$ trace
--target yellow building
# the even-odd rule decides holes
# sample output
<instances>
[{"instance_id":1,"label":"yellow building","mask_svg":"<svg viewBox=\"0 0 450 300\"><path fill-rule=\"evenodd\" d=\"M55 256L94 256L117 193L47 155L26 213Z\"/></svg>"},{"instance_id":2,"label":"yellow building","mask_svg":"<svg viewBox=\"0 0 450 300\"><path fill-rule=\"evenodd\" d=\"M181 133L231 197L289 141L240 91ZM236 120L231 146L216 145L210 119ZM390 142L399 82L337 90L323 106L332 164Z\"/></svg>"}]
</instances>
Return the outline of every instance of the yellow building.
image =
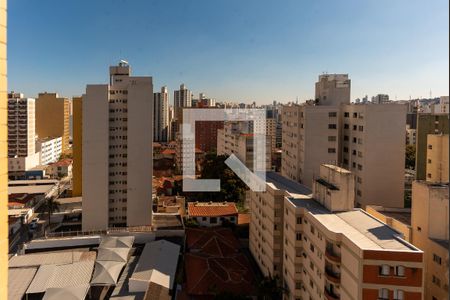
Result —
<instances>
[{"instance_id":1,"label":"yellow building","mask_svg":"<svg viewBox=\"0 0 450 300\"><path fill-rule=\"evenodd\" d=\"M8 267L8 261L7 257L8 251L8 230L7 207L7 180L8 176L7 157L7 52L7 17L6 0L0 0L0 299L7 299Z\"/></svg>"},{"instance_id":2,"label":"yellow building","mask_svg":"<svg viewBox=\"0 0 450 300\"><path fill-rule=\"evenodd\" d=\"M66 98L61 98L55 93L46 93L40 93L36 102L36 133L39 138L52 137L62 137L62 153L66 152L69 148L69 128L70 106L70 101Z\"/></svg>"},{"instance_id":3,"label":"yellow building","mask_svg":"<svg viewBox=\"0 0 450 300\"><path fill-rule=\"evenodd\" d=\"M449 244L449 188L448 183L444 184L432 183L424 181L414 181L412 187L412 215L411 219L412 235L412 243L424 251L425 275L425 299L448 299L448 293L449 271L448 267L449 261L449 254L448 250Z\"/></svg>"},{"instance_id":4,"label":"yellow building","mask_svg":"<svg viewBox=\"0 0 450 300\"><path fill-rule=\"evenodd\" d=\"M75 97L72 99L73 111L73 166L73 186L72 195L77 197L82 195L82 97Z\"/></svg>"},{"instance_id":5,"label":"yellow building","mask_svg":"<svg viewBox=\"0 0 450 300\"><path fill-rule=\"evenodd\" d=\"M426 171L427 175L426 177L426 181L433 182L449 182L449 134L429 134L427 137L427 154L426 152L427 160Z\"/></svg>"}]
</instances>

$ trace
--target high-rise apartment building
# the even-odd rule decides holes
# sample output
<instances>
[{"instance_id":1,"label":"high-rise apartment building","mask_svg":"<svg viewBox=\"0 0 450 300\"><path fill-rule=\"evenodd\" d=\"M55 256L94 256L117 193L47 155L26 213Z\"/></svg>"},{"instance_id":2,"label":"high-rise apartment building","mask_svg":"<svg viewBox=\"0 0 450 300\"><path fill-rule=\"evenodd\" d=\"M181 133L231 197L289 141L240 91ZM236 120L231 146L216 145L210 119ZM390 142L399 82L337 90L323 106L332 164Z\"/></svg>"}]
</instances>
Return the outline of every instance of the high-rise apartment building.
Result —
<instances>
[{"instance_id":1,"label":"high-rise apartment building","mask_svg":"<svg viewBox=\"0 0 450 300\"><path fill-rule=\"evenodd\" d=\"M69 149L70 121L70 103L69 99L60 97L55 93L46 93L39 93L38 98L36 101L36 133L39 138L54 137L62 137L62 151L64 152Z\"/></svg>"},{"instance_id":2,"label":"high-rise apartment building","mask_svg":"<svg viewBox=\"0 0 450 300\"><path fill-rule=\"evenodd\" d=\"M427 152L428 144L427 140L429 134L449 134L449 114L439 114L419 113L417 118L416 141L416 180L426 180L427 176L426 172L427 164Z\"/></svg>"},{"instance_id":3,"label":"high-rise apartment building","mask_svg":"<svg viewBox=\"0 0 450 300\"><path fill-rule=\"evenodd\" d=\"M319 76L319 80L315 85L315 99L317 104L321 105L334 106L338 106L341 104L346 104L350 103L351 81L348 77L348 74L324 74Z\"/></svg>"},{"instance_id":4,"label":"high-rise apartment building","mask_svg":"<svg viewBox=\"0 0 450 300\"><path fill-rule=\"evenodd\" d=\"M422 299L423 291L423 252L401 238L399 233L360 209L353 209L354 188L355 180L352 173L344 169L330 165L322 165L313 187L313 195L307 195L307 187L276 174L267 175L266 192L249 192L251 211L250 236L250 250L264 275L271 276L278 275L284 287L284 299Z\"/></svg>"},{"instance_id":5,"label":"high-rise apartment building","mask_svg":"<svg viewBox=\"0 0 450 300\"><path fill-rule=\"evenodd\" d=\"M179 90L175 90L174 93L174 106L173 104L174 110L174 114L175 118L178 118L180 111L181 108L192 107L192 92L184 85L186 84L181 84Z\"/></svg>"},{"instance_id":6,"label":"high-rise apartment building","mask_svg":"<svg viewBox=\"0 0 450 300\"><path fill-rule=\"evenodd\" d=\"M425 299L448 299L449 293L449 198L449 188L448 183L444 184L421 181L414 181L412 188L412 206L411 213L412 243L424 251L425 274L424 278L425 286Z\"/></svg>"},{"instance_id":7,"label":"high-rise apartment building","mask_svg":"<svg viewBox=\"0 0 450 300\"><path fill-rule=\"evenodd\" d=\"M24 157L36 154L35 153L35 99L31 98L24 98L22 94L14 93L10 93L8 96L8 157L12 158L15 157Z\"/></svg>"},{"instance_id":8,"label":"high-rise apartment building","mask_svg":"<svg viewBox=\"0 0 450 300\"><path fill-rule=\"evenodd\" d=\"M404 207L404 178L406 106L399 104L354 104L343 106L341 112L342 128L341 126L342 138L340 142L342 154L340 160L341 165L345 168L350 170L356 175L356 195L355 200L358 207L364 207L369 204L379 205L387 207Z\"/></svg>"},{"instance_id":9,"label":"high-rise apartment building","mask_svg":"<svg viewBox=\"0 0 450 300\"><path fill-rule=\"evenodd\" d=\"M72 144L73 152L72 187L72 196L77 197L82 195L82 97L75 97L72 99L73 111L73 116L72 120L73 124L73 140Z\"/></svg>"},{"instance_id":10,"label":"high-rise apartment building","mask_svg":"<svg viewBox=\"0 0 450 300\"><path fill-rule=\"evenodd\" d=\"M347 74L333 77L322 75L316 85L316 101L309 101L303 105L293 104L283 106L282 111L283 131L282 150L282 164L281 171L282 175L306 185L311 188L315 178L319 173L319 166L324 163L341 165L355 173L357 194L355 199L357 207L364 207L368 204L373 204L394 207L403 207L404 155L406 106L397 104L350 104L350 84Z\"/></svg>"},{"instance_id":11,"label":"high-rise apartment building","mask_svg":"<svg viewBox=\"0 0 450 300\"><path fill-rule=\"evenodd\" d=\"M168 88L164 85L159 92L154 93L154 133L153 140L160 142L167 142L169 137L169 101Z\"/></svg>"},{"instance_id":12,"label":"high-rise apartment building","mask_svg":"<svg viewBox=\"0 0 450 300\"><path fill-rule=\"evenodd\" d=\"M131 68L127 63L122 61L119 65L110 67L110 84L87 85L86 93L83 97L82 121L83 127L82 135L83 147L82 181L83 189L83 217L82 224L83 230L102 230L112 226L144 226L152 224L152 150L153 114L153 88L152 77L139 77L131 76Z\"/></svg>"},{"instance_id":13,"label":"high-rise apartment building","mask_svg":"<svg viewBox=\"0 0 450 300\"><path fill-rule=\"evenodd\" d=\"M8 214L7 210L8 194L8 173L7 134L7 52L7 0L0 0L0 146L0 229L0 299L8 299L8 251L9 247L8 238Z\"/></svg>"},{"instance_id":14,"label":"high-rise apartment building","mask_svg":"<svg viewBox=\"0 0 450 300\"><path fill-rule=\"evenodd\" d=\"M282 175L312 188L313 181L319 172L320 163L327 163L338 164L339 141L340 137L339 107L333 106L318 106L306 104L302 105L293 104L291 105L283 106L282 111L283 129L282 138L282 166L281 171Z\"/></svg>"},{"instance_id":15,"label":"high-rise apartment building","mask_svg":"<svg viewBox=\"0 0 450 300\"><path fill-rule=\"evenodd\" d=\"M442 182L447 183L449 182L449 134L429 134L427 137L427 152L426 181L438 183Z\"/></svg>"},{"instance_id":16,"label":"high-rise apartment building","mask_svg":"<svg viewBox=\"0 0 450 300\"><path fill-rule=\"evenodd\" d=\"M372 103L379 104L388 103L389 101L389 95L385 94L379 94L373 97L372 98Z\"/></svg>"},{"instance_id":17,"label":"high-rise apartment building","mask_svg":"<svg viewBox=\"0 0 450 300\"><path fill-rule=\"evenodd\" d=\"M254 170L254 136L253 131L246 122L225 122L223 129L217 129L217 155L228 155L234 154L249 170ZM266 136L265 162L266 170L271 170L271 140L270 136Z\"/></svg>"}]
</instances>

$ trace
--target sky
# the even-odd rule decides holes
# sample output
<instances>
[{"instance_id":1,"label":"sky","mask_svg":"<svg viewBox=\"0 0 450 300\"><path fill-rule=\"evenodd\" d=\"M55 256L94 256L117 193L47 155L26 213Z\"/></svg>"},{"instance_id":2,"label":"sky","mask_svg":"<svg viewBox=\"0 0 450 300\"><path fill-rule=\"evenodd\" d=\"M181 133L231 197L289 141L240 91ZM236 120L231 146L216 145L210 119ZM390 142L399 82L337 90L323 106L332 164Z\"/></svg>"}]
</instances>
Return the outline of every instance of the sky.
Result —
<instances>
[{"instance_id":1,"label":"sky","mask_svg":"<svg viewBox=\"0 0 450 300\"><path fill-rule=\"evenodd\" d=\"M154 91L166 84L172 94L182 82L197 95L200 91L218 100L265 103L275 100L284 102L314 98L314 84L321 73L348 73L352 81L352 99L386 93L395 100L423 97L449 95L449 0L422 1L410 0L326 0L178 0L10 0L8 4L8 89L22 92L28 97L36 97L40 91L56 92L63 96L70 97L83 94L86 84L106 83L108 79L108 66L117 64L122 58L130 63L134 75L153 76Z\"/></svg>"}]
</instances>

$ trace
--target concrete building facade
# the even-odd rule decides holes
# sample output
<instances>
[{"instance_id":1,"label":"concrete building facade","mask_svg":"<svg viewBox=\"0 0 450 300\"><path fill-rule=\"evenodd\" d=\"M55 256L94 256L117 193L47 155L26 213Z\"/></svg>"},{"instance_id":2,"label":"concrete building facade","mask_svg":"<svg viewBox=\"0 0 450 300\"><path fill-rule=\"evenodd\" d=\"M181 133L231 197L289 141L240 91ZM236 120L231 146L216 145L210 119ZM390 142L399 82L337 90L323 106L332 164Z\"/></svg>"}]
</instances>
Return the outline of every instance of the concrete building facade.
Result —
<instances>
[{"instance_id":1,"label":"concrete building facade","mask_svg":"<svg viewBox=\"0 0 450 300\"><path fill-rule=\"evenodd\" d=\"M7 0L0 0L0 299L8 299L8 251L9 247L8 238L8 213L7 209L8 197L8 164L7 135L7 84Z\"/></svg>"},{"instance_id":2,"label":"concrete building facade","mask_svg":"<svg viewBox=\"0 0 450 300\"><path fill-rule=\"evenodd\" d=\"M449 134L449 114L443 114L419 113L417 118L416 141L416 168L415 166L417 180L426 180L427 174L426 175L427 160L428 134Z\"/></svg>"},{"instance_id":3,"label":"concrete building facade","mask_svg":"<svg viewBox=\"0 0 450 300\"><path fill-rule=\"evenodd\" d=\"M62 137L62 151L64 152L69 149L70 121L70 103L69 99L61 97L55 93L39 93L36 103L36 133L39 138L54 137Z\"/></svg>"},{"instance_id":4,"label":"concrete building facade","mask_svg":"<svg viewBox=\"0 0 450 300\"><path fill-rule=\"evenodd\" d=\"M173 106L175 119L179 116L181 107L182 108L188 107L192 107L192 92L184 85L186 84L181 84L179 90L175 90L174 93L174 104Z\"/></svg>"},{"instance_id":5,"label":"concrete building facade","mask_svg":"<svg viewBox=\"0 0 450 300\"><path fill-rule=\"evenodd\" d=\"M432 183L424 181L413 181L412 200L412 213L411 217L412 239L413 244L424 251L425 275L425 299L448 299L449 291L449 192L449 188L448 184Z\"/></svg>"},{"instance_id":6,"label":"concrete building facade","mask_svg":"<svg viewBox=\"0 0 450 300\"><path fill-rule=\"evenodd\" d=\"M330 165L323 165L313 188L313 195L307 195L304 190L306 187L279 175L277 179L267 183L268 192L262 193L250 192L251 212L250 235L250 249L264 275L278 275L285 290L283 299L423 299L423 252L399 237L398 232L359 209L353 209L354 175L349 171ZM266 206L271 214L280 213L276 218L262 217ZM277 243L272 244L268 237L278 237ZM269 203L278 203L277 209L269 208ZM274 229L280 230L279 234L266 234ZM274 185L278 191L275 195L271 191Z\"/></svg>"},{"instance_id":7,"label":"concrete building facade","mask_svg":"<svg viewBox=\"0 0 450 300\"><path fill-rule=\"evenodd\" d=\"M167 86L163 86L160 92L154 93L154 133L153 140L159 142L168 142L169 136L169 97L168 90Z\"/></svg>"},{"instance_id":8,"label":"concrete building facade","mask_svg":"<svg viewBox=\"0 0 450 300\"><path fill-rule=\"evenodd\" d=\"M427 139L427 152L426 181L433 182L439 182L449 183L449 134L428 134Z\"/></svg>"},{"instance_id":9,"label":"concrete building facade","mask_svg":"<svg viewBox=\"0 0 450 300\"><path fill-rule=\"evenodd\" d=\"M24 98L22 94L10 93L8 97L8 157L26 157L35 153L35 99L31 98Z\"/></svg>"},{"instance_id":10,"label":"concrete building facade","mask_svg":"<svg viewBox=\"0 0 450 300\"><path fill-rule=\"evenodd\" d=\"M319 76L319 80L315 85L315 100L318 105L334 106L338 106L341 104L346 104L350 102L351 85L351 81L348 76L348 74L324 74Z\"/></svg>"},{"instance_id":11,"label":"concrete building facade","mask_svg":"<svg viewBox=\"0 0 450 300\"><path fill-rule=\"evenodd\" d=\"M73 111L73 140L72 144L73 156L73 167L72 174L73 172L72 187L72 196L77 197L82 196L82 97L75 97L72 99Z\"/></svg>"},{"instance_id":12,"label":"concrete building facade","mask_svg":"<svg viewBox=\"0 0 450 300\"><path fill-rule=\"evenodd\" d=\"M45 138L36 140L36 148L40 155L40 164L45 165L56 162L60 159L62 152L62 137L49 137Z\"/></svg>"},{"instance_id":13,"label":"concrete building facade","mask_svg":"<svg viewBox=\"0 0 450 300\"><path fill-rule=\"evenodd\" d=\"M122 62L117 66L110 67L110 84L88 85L82 103L82 145L83 156L82 173L83 197L83 215L82 226L83 230L103 230L113 226L148 226L152 224L152 175L153 163L152 159L153 105L153 90L152 77L139 77L131 76L131 68L126 62Z\"/></svg>"}]
</instances>

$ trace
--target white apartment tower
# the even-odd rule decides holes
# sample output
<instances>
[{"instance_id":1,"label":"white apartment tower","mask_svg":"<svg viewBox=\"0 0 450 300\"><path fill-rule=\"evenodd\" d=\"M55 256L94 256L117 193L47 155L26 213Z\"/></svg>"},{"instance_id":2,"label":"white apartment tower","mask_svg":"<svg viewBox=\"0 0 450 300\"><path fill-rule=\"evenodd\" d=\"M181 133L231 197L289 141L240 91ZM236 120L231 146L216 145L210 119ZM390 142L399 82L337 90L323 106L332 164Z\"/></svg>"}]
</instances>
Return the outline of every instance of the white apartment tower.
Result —
<instances>
[{"instance_id":1,"label":"white apartment tower","mask_svg":"<svg viewBox=\"0 0 450 300\"><path fill-rule=\"evenodd\" d=\"M22 93L10 93L8 101L8 157L12 158L15 157L23 157L30 156L35 154L35 99L31 98L24 98Z\"/></svg>"},{"instance_id":2,"label":"white apartment tower","mask_svg":"<svg viewBox=\"0 0 450 300\"><path fill-rule=\"evenodd\" d=\"M131 76L131 68L127 63L122 61L119 65L110 67L110 84L87 85L86 93L83 97L83 190L83 219L82 224L83 230L102 230L115 226L147 226L152 224L152 135L148 133L153 131L153 88L152 77L137 77Z\"/></svg>"},{"instance_id":3,"label":"white apartment tower","mask_svg":"<svg viewBox=\"0 0 450 300\"><path fill-rule=\"evenodd\" d=\"M153 140L159 142L167 142L169 138L169 99L168 90L167 86L163 86L160 92L154 93L154 128L153 132L154 132Z\"/></svg>"},{"instance_id":4,"label":"white apartment tower","mask_svg":"<svg viewBox=\"0 0 450 300\"><path fill-rule=\"evenodd\" d=\"M177 120L179 117L179 113L181 112L180 108L187 107L191 107L192 105L192 92L184 85L186 84L181 84L179 90L175 90L174 93L174 116Z\"/></svg>"}]
</instances>

